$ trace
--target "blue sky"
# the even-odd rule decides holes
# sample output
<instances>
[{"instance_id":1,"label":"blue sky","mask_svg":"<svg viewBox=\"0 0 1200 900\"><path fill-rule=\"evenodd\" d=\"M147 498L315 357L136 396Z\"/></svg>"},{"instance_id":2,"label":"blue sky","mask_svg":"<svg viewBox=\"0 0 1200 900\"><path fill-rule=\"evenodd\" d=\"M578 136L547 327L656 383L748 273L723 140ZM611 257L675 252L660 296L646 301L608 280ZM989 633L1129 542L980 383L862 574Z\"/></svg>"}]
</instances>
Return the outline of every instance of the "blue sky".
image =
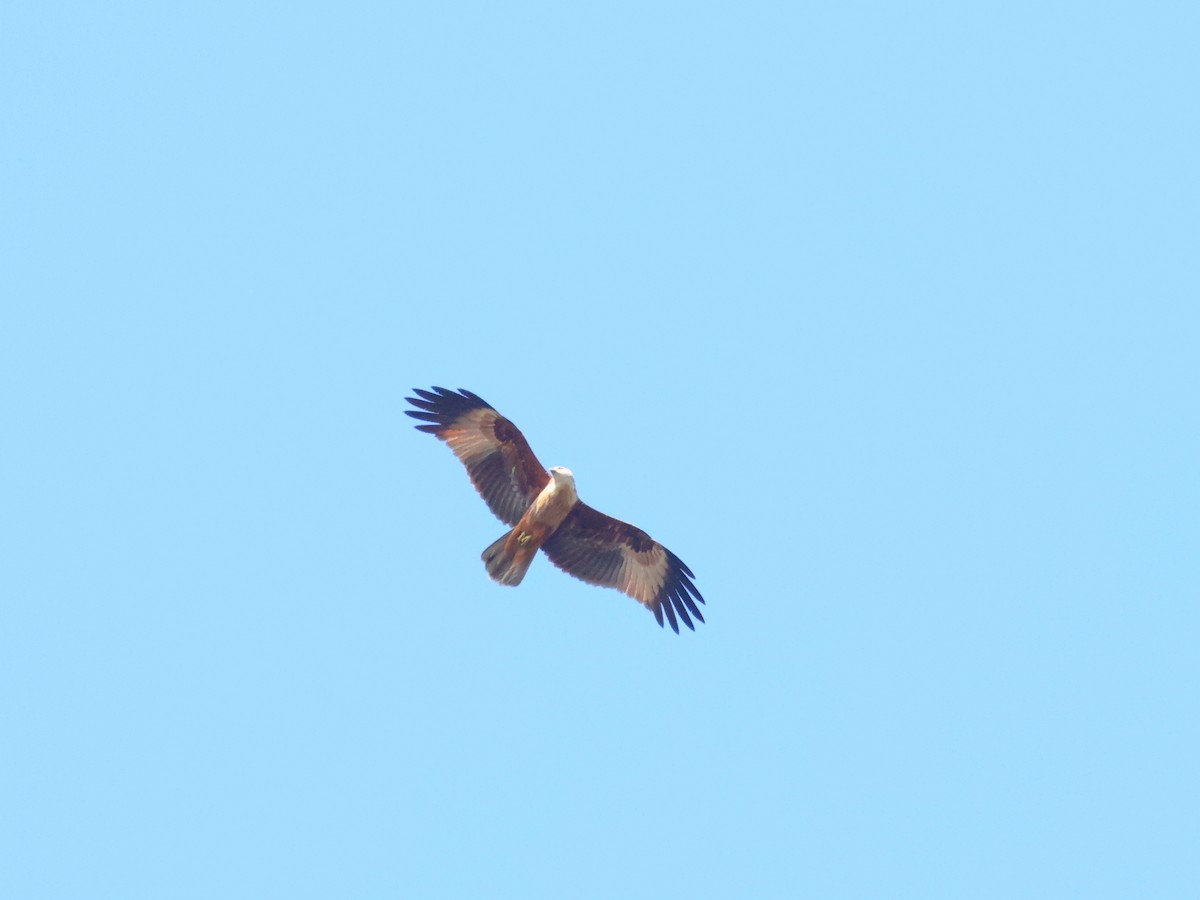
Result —
<instances>
[{"instance_id":1,"label":"blue sky","mask_svg":"<svg viewBox=\"0 0 1200 900\"><path fill-rule=\"evenodd\" d=\"M1200 149L1195 115L1200 15L1187 3L799 4L64 4L10 4L0 18L0 241L0 407L6 427L0 481L0 895L16 897L1192 897L1200 890L1197 684ZM695 570L708 623L677 637L629 599L572 580L541 559L515 591L489 582L478 555L501 532L449 452L402 415L406 393L435 384L473 389L519 425L545 464L570 466L586 502L648 530Z\"/></svg>"}]
</instances>

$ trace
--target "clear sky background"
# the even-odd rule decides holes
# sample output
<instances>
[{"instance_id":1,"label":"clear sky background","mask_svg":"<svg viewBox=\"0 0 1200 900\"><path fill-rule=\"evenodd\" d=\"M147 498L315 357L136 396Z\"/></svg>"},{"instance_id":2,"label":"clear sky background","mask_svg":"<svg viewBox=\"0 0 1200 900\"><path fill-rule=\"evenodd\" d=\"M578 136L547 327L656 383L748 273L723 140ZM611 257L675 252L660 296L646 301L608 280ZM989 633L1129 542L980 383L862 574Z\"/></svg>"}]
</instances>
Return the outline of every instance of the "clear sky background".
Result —
<instances>
[{"instance_id":1,"label":"clear sky background","mask_svg":"<svg viewBox=\"0 0 1200 900\"><path fill-rule=\"evenodd\" d=\"M13 898L624 897L1200 897L1199 663L1200 259L1199 14L1194 3L1006 3L479 4L7 3L0 17L0 371L0 895ZM571 466L586 502L647 529L694 568L709 622L677 637L630 599L571 580L540 558L519 590L490 583L478 555L501 532L449 451L401 414L413 386L471 388L519 425L545 464Z\"/></svg>"}]
</instances>

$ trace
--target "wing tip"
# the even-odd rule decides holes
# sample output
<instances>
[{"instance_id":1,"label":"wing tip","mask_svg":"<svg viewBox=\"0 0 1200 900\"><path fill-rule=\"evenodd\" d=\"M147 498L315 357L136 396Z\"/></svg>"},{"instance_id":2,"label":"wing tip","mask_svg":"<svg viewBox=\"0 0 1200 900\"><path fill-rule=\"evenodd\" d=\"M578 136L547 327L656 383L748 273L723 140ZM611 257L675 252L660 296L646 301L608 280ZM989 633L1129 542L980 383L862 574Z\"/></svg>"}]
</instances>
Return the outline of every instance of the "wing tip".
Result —
<instances>
[{"instance_id":1,"label":"wing tip","mask_svg":"<svg viewBox=\"0 0 1200 900\"><path fill-rule=\"evenodd\" d=\"M673 606L670 602L668 597L664 602L664 598L660 597L657 604L662 608L665 613L670 625L675 633L679 635L679 627L675 611Z\"/></svg>"},{"instance_id":2,"label":"wing tip","mask_svg":"<svg viewBox=\"0 0 1200 900\"><path fill-rule=\"evenodd\" d=\"M475 409L491 409L490 405L480 397L472 392L460 388L458 392L436 385L429 389L413 388L413 395L404 398L416 410L405 410L406 414L412 417L435 423L442 427L450 425L465 413ZM418 430L436 434L436 431L417 425Z\"/></svg>"},{"instance_id":3,"label":"wing tip","mask_svg":"<svg viewBox=\"0 0 1200 900\"><path fill-rule=\"evenodd\" d=\"M705 624L705 619L696 603L705 604L704 599L693 582L694 574L674 553L664 547L668 562L667 578L664 585L655 601L656 615L662 625L662 615L657 611L659 607L665 608L666 615L676 633L679 633L677 618L692 631L696 630L692 619Z\"/></svg>"}]
</instances>

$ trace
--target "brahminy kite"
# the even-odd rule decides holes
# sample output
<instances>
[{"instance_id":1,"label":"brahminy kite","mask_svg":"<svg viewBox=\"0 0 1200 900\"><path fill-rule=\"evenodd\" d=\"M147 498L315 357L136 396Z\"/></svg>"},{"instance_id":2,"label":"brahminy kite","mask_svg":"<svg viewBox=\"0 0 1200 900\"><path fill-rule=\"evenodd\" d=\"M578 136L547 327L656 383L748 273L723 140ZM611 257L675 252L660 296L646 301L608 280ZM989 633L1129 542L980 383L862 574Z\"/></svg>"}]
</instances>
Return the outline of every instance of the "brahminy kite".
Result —
<instances>
[{"instance_id":1,"label":"brahminy kite","mask_svg":"<svg viewBox=\"0 0 1200 900\"><path fill-rule=\"evenodd\" d=\"M519 585L540 547L555 566L587 583L619 589L651 610L662 627L664 614L677 634L679 618L694 631L693 618L704 621L697 604L705 602L693 583L694 574L677 556L636 527L599 512L578 499L572 471L560 466L545 470L520 431L479 396L466 390L453 391L436 386L430 391L414 389L418 397L405 398L418 410L406 410L406 414L427 423L415 427L446 442L465 467L475 487L493 513L512 528L484 551L482 557L491 578L503 585Z\"/></svg>"}]
</instances>

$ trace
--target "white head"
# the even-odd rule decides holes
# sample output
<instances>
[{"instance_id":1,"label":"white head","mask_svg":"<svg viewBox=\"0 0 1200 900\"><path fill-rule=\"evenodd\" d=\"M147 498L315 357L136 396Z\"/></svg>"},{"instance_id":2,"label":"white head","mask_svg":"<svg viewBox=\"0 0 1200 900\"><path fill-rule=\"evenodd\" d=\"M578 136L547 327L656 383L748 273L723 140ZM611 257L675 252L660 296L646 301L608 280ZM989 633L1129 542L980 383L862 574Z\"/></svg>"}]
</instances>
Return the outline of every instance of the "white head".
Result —
<instances>
[{"instance_id":1,"label":"white head","mask_svg":"<svg viewBox=\"0 0 1200 900\"><path fill-rule=\"evenodd\" d=\"M566 467L558 466L554 466L548 470L556 484L562 484L574 486L574 479L572 471Z\"/></svg>"}]
</instances>

